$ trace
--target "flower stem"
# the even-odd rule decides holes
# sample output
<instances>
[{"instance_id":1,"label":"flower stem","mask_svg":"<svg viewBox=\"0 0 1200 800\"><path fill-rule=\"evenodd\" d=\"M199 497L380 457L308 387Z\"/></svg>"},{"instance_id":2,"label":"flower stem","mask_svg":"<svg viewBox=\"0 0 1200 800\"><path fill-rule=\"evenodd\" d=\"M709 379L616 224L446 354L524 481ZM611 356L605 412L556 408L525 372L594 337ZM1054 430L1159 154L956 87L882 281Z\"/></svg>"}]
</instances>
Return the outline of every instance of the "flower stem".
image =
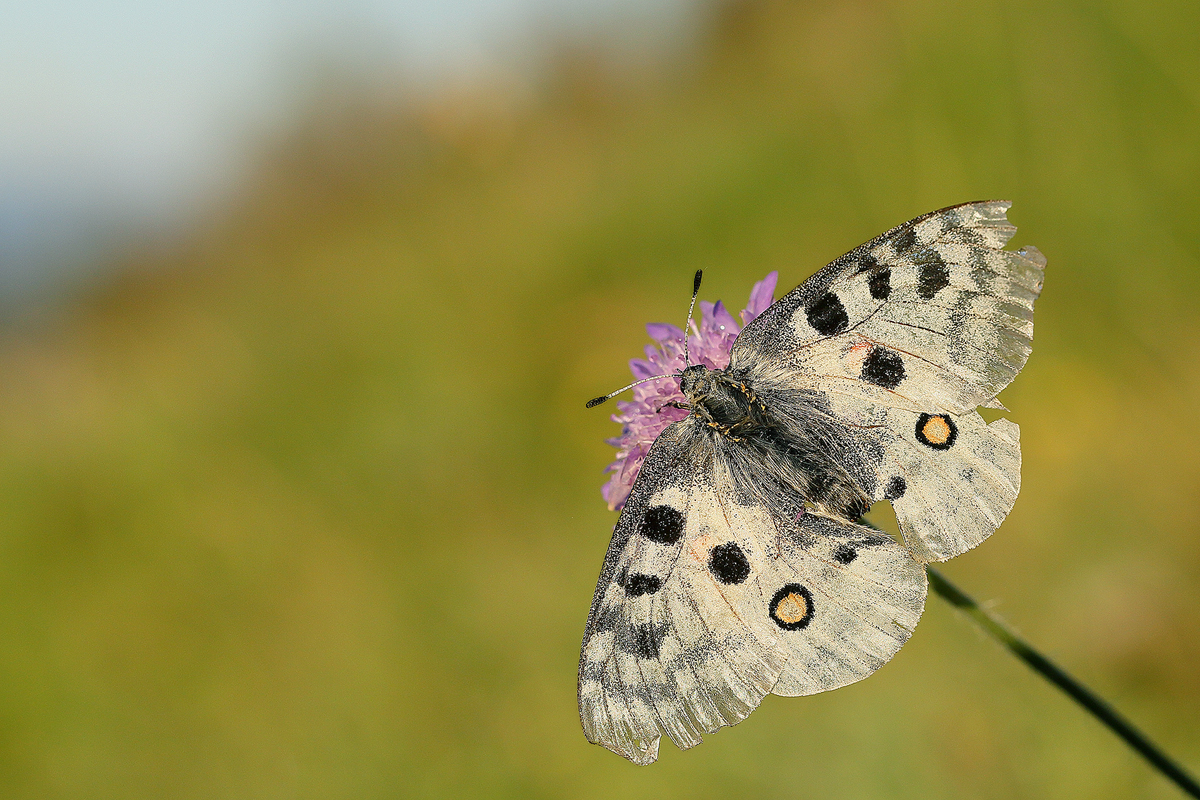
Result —
<instances>
[{"instance_id":1,"label":"flower stem","mask_svg":"<svg viewBox=\"0 0 1200 800\"><path fill-rule=\"evenodd\" d=\"M933 567L926 566L930 584L937 594L972 618L982 629L1035 671L1057 686L1098 719L1186 793L1200 799L1200 784L1106 702L1031 646L998 617L983 608Z\"/></svg>"}]
</instances>

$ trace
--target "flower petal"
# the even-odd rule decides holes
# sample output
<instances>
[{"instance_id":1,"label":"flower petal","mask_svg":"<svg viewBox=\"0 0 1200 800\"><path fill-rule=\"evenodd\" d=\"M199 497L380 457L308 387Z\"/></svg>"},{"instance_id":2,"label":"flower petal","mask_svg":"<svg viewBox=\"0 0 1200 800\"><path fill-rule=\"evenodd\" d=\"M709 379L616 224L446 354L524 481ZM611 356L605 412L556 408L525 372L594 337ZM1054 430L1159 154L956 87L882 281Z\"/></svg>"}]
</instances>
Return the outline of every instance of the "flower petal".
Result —
<instances>
[{"instance_id":1,"label":"flower petal","mask_svg":"<svg viewBox=\"0 0 1200 800\"><path fill-rule=\"evenodd\" d=\"M778 271L771 271L763 280L756 283L752 289L747 307L740 315L744 325L761 315L774 301L774 293L778 280Z\"/></svg>"},{"instance_id":2,"label":"flower petal","mask_svg":"<svg viewBox=\"0 0 1200 800\"><path fill-rule=\"evenodd\" d=\"M649 323L646 327L649 336L661 345L671 341L682 343L684 336L684 331L676 326L665 323Z\"/></svg>"},{"instance_id":3,"label":"flower petal","mask_svg":"<svg viewBox=\"0 0 1200 800\"><path fill-rule=\"evenodd\" d=\"M739 332L741 327L735 319L725 307L722 302L718 301L712 308L711 313L711 322L718 328L720 332L727 335L731 332L735 335Z\"/></svg>"},{"instance_id":4,"label":"flower petal","mask_svg":"<svg viewBox=\"0 0 1200 800\"><path fill-rule=\"evenodd\" d=\"M639 380L661 374L651 361L642 359L631 359L629 363L631 371L635 379Z\"/></svg>"}]
</instances>

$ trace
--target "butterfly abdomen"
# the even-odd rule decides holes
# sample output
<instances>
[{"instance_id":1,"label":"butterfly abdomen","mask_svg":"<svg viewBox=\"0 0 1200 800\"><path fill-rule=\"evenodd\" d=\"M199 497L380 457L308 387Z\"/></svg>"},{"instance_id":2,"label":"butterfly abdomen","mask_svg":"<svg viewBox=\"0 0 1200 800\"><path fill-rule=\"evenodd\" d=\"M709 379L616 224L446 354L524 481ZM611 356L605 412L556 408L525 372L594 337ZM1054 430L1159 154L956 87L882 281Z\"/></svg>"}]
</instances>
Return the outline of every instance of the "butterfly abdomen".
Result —
<instances>
[{"instance_id":1,"label":"butterfly abdomen","mask_svg":"<svg viewBox=\"0 0 1200 800\"><path fill-rule=\"evenodd\" d=\"M761 468L764 464L779 492L791 496L779 498L776 503L790 509L794 504L810 503L827 512L852 521L866 513L870 505L869 492L865 491L846 469L844 453L838 443L822 435L822 431L798 431L785 424L772 424L756 428L741 447Z\"/></svg>"}]
</instances>

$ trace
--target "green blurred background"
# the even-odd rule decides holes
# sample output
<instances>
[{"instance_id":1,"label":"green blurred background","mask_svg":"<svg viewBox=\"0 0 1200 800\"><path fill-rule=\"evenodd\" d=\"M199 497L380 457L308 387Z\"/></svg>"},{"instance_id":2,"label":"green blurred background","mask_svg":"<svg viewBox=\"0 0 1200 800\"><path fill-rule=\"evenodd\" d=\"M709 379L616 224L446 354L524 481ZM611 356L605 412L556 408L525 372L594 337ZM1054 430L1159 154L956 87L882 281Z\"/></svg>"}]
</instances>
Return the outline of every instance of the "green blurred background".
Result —
<instances>
[{"instance_id":1,"label":"green blurred background","mask_svg":"<svg viewBox=\"0 0 1200 800\"><path fill-rule=\"evenodd\" d=\"M0 333L0 796L18 798L764 797L769 798L1175 798L1178 792L1099 725L933 596L913 639L890 664L862 683L814 698L767 698L750 719L684 754L665 742L659 763L642 769L584 741L575 712L575 669L584 621L612 524L599 492L616 425L582 402L625 381L649 320L680 323L693 270L706 270L702 296L741 308L753 282L775 268L785 290L857 243L917 214L969 199L1011 198L1018 244L1037 244L1050 260L1032 361L1003 398L1023 431L1024 491L1000 532L944 570L1125 712L1193 771L1200 771L1200 428L1200 47L1200 6L1192 2L760 2L707 5L697 29L653 58L628 58L618 30L554 44L537 80L521 91L490 84L394 104L345 93L308 109L241 179L239 195L165 248L126 248L84 292L11 316Z\"/></svg>"}]
</instances>

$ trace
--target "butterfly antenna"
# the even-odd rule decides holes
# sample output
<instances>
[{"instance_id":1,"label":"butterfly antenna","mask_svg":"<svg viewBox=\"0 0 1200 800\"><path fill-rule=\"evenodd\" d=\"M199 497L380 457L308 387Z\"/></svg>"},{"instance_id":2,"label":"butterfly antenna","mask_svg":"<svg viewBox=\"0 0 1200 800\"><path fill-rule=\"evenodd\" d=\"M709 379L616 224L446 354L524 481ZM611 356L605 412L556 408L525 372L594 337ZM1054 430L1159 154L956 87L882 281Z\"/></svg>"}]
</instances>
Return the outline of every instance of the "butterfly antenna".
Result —
<instances>
[{"instance_id":1,"label":"butterfly antenna","mask_svg":"<svg viewBox=\"0 0 1200 800\"><path fill-rule=\"evenodd\" d=\"M587 401L586 408L592 408L605 402L615 396L627 390L644 383L668 377L678 377L678 374L666 374L653 376L638 380L622 388L603 396L597 397ZM694 279L693 291L689 308L687 322L684 329L685 367L688 363L688 335L690 331L691 319L702 278L702 270L697 270Z\"/></svg>"},{"instance_id":2,"label":"butterfly antenna","mask_svg":"<svg viewBox=\"0 0 1200 800\"><path fill-rule=\"evenodd\" d=\"M609 399L627 390L639 385L647 382L669 377L675 377L672 373L650 377L638 380L622 388L612 392L604 396L597 397L587 401L586 408L592 408L605 402Z\"/></svg>"},{"instance_id":3,"label":"butterfly antenna","mask_svg":"<svg viewBox=\"0 0 1200 800\"><path fill-rule=\"evenodd\" d=\"M697 270L694 279L694 285L686 323L684 330L685 336L684 340L685 352L685 368L690 365L688 339L690 333L691 319L701 283L702 275L702 270Z\"/></svg>"}]
</instances>

